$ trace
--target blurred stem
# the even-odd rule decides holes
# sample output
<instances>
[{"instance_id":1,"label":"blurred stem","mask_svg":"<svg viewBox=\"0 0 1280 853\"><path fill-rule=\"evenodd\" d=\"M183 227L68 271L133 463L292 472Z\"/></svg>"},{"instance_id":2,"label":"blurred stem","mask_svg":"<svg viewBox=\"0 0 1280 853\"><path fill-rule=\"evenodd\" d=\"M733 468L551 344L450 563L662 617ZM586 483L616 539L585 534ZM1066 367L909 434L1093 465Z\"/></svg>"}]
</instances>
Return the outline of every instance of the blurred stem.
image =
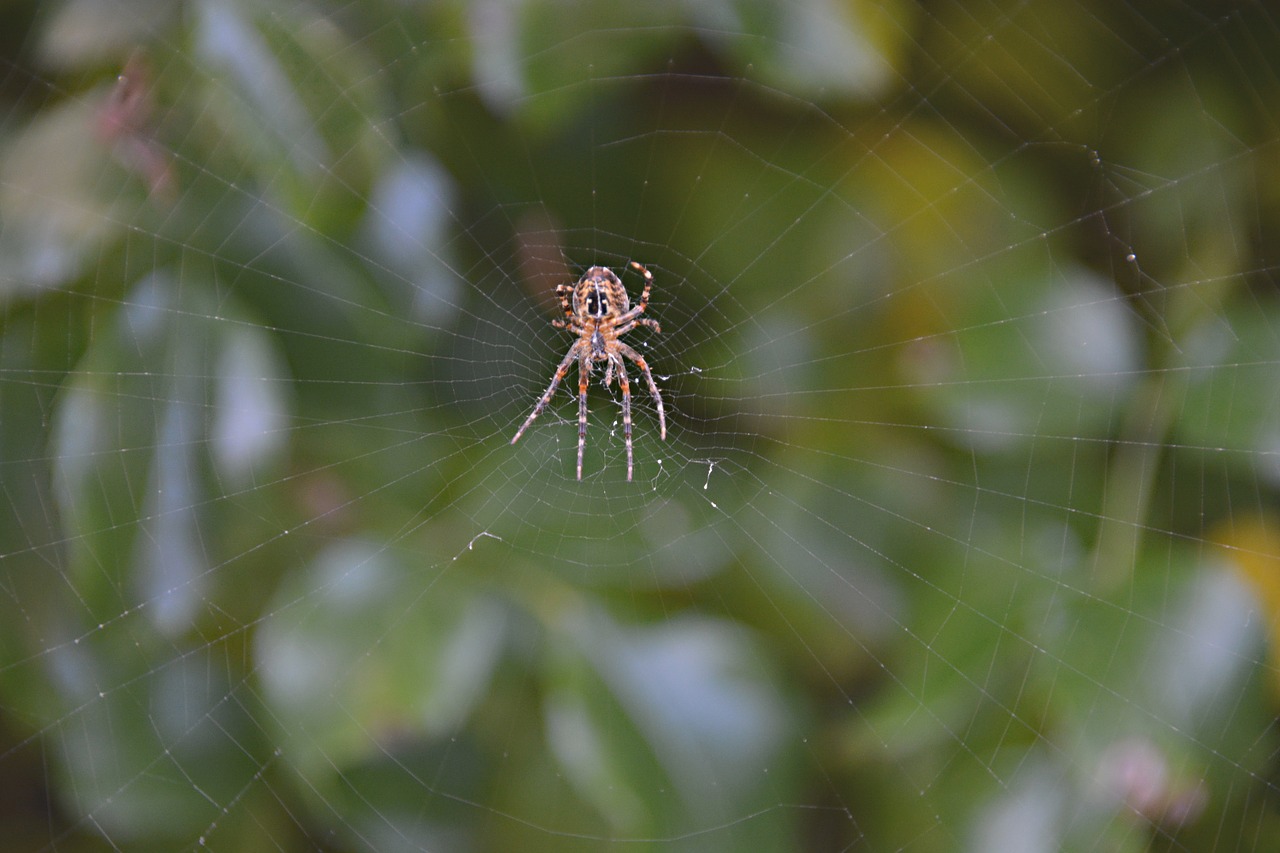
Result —
<instances>
[{"instance_id":1,"label":"blurred stem","mask_svg":"<svg viewBox=\"0 0 1280 853\"><path fill-rule=\"evenodd\" d=\"M1215 242L1211 241L1200 253L1203 268L1222 268L1221 275L1205 275L1202 270L1194 280L1198 284L1171 289L1164 317L1168 334L1157 337L1150 361L1152 367L1134 393L1106 477L1099 530L1093 556L1094 592L1105 597L1130 582L1135 571L1144 532L1148 529L1150 504L1166 444L1166 437L1184 404L1189 381L1178 341L1189 341L1192 331L1218 317L1223 300L1239 282L1233 271L1235 255L1227 235Z\"/></svg>"},{"instance_id":2,"label":"blurred stem","mask_svg":"<svg viewBox=\"0 0 1280 853\"><path fill-rule=\"evenodd\" d=\"M1093 557L1094 589L1096 594L1106 596L1130 580L1133 573L1164 448L1164 438L1185 397L1186 381L1183 373L1158 370L1148 375L1136 390L1106 479L1099 531Z\"/></svg>"}]
</instances>

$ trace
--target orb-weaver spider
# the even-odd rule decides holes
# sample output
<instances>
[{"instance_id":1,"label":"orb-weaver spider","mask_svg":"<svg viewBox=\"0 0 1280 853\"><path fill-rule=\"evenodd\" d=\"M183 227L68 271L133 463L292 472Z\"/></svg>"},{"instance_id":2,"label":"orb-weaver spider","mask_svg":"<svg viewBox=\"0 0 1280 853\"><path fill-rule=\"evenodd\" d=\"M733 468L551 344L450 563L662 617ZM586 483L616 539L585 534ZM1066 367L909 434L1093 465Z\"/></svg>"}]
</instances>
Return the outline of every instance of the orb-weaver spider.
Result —
<instances>
[{"instance_id":1,"label":"orb-weaver spider","mask_svg":"<svg viewBox=\"0 0 1280 853\"><path fill-rule=\"evenodd\" d=\"M630 359L642 372L657 407L661 438L665 440L666 428L663 401L645 359L619 337L640 325L658 332L662 331L655 320L640 316L647 308L653 280L652 274L642 265L633 261L630 265L645 277L645 285L638 303L632 307L624 286L616 274L606 267L592 266L574 285L562 284L555 287L566 319L553 321L552 325L578 336L557 368L550 384L512 440L513 445L549 403L573 361L578 360L579 395L577 479L581 480L587 421L587 390L594 362L607 362L604 380L606 387L610 386L616 371L622 394L621 404L627 459L627 481L632 480L633 462L630 384L625 368L625 359Z\"/></svg>"}]
</instances>

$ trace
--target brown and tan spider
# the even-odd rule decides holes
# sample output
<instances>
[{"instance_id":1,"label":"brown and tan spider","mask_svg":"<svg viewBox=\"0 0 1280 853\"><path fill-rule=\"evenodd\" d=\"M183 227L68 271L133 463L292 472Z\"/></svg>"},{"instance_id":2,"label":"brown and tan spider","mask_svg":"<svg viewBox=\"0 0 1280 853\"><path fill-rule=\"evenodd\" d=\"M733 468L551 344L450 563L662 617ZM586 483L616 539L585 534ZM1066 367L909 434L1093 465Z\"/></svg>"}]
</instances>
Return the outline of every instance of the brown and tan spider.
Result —
<instances>
[{"instance_id":1,"label":"brown and tan spider","mask_svg":"<svg viewBox=\"0 0 1280 853\"><path fill-rule=\"evenodd\" d=\"M656 320L639 316L646 310L653 280L652 274L642 265L633 261L630 265L645 277L645 286L636 307L632 307L624 286L616 274L606 267L592 266L574 285L562 284L555 287L566 319L553 321L552 325L578 336L557 368L550 384L512 440L513 445L550 401L573 361L577 359L579 383L578 393L579 405L577 479L581 480L587 421L587 393L590 376L595 362L608 362L603 384L610 386L616 371L622 394L621 404L627 459L627 481L632 480L633 460L630 386L624 359L633 361L643 374L657 407L661 438L665 440L666 426L662 399L645 359L619 337L640 325L661 332Z\"/></svg>"}]
</instances>

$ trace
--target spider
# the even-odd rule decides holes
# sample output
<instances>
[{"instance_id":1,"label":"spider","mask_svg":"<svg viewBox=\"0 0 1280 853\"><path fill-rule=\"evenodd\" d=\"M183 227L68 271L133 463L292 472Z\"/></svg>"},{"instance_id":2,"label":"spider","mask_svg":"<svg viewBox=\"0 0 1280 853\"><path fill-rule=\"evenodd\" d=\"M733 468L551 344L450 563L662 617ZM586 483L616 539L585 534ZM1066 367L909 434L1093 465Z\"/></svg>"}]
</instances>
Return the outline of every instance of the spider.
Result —
<instances>
[{"instance_id":1,"label":"spider","mask_svg":"<svg viewBox=\"0 0 1280 853\"><path fill-rule=\"evenodd\" d=\"M550 384L512 440L513 445L548 404L575 358L578 363L578 397L579 401L577 479L581 480L587 421L587 390L594 362L608 362L603 383L609 388L616 372L622 392L622 415L627 457L627 481L632 480L633 462L630 384L623 359L633 361L643 374L657 407L661 438L665 441L666 429L663 401L645 359L619 337L640 325L661 332L656 320L639 316L646 310L653 280L652 274L642 265L633 261L630 265L645 277L645 285L637 306L632 307L624 286L616 274L606 267L592 266L574 285L562 284L555 287L566 319L553 321L552 325L578 336L557 368Z\"/></svg>"}]
</instances>

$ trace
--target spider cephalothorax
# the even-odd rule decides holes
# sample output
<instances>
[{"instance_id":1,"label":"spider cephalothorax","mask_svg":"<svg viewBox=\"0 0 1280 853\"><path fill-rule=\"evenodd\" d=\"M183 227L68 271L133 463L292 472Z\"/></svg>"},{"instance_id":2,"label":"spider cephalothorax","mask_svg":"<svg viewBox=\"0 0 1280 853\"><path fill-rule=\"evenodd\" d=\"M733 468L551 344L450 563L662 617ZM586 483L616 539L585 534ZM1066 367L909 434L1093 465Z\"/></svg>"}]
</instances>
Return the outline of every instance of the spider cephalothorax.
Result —
<instances>
[{"instance_id":1,"label":"spider cephalothorax","mask_svg":"<svg viewBox=\"0 0 1280 853\"><path fill-rule=\"evenodd\" d=\"M577 359L579 374L579 414L577 478L581 479L587 420L587 390L594 362L607 361L604 384L609 387L616 372L622 393L623 428L627 457L627 480L631 481L633 465L630 383L625 368L625 359L632 360L643 374L657 407L661 438L665 440L665 417L662 399L645 359L619 337L640 325L661 332L656 320L639 316L646 310L652 285L652 274L641 264L632 261L631 265L645 277L645 285L638 303L632 308L624 286L616 274L606 267L592 266L574 285L562 284L555 289L566 319L553 321L552 325L578 336L557 368L550 384L512 440L513 445L550 401L573 361Z\"/></svg>"}]
</instances>

